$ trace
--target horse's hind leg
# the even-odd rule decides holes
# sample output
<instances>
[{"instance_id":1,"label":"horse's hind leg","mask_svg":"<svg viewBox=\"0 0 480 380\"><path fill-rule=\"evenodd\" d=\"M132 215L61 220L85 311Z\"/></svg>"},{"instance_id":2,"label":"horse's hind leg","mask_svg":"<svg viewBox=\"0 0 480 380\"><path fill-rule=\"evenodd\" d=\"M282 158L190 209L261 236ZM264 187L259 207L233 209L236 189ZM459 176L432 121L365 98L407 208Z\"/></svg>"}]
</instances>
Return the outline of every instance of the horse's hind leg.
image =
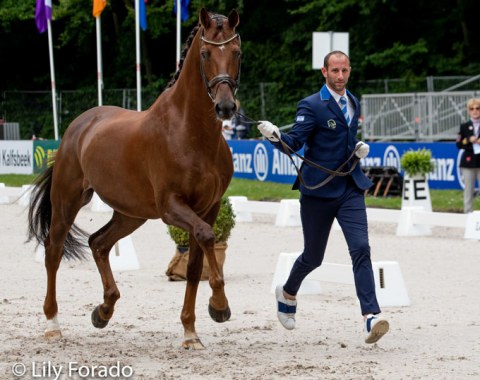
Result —
<instances>
[{"instance_id":1,"label":"horse's hind leg","mask_svg":"<svg viewBox=\"0 0 480 380\"><path fill-rule=\"evenodd\" d=\"M109 260L109 253L115 243L120 239L130 234L143 224L147 220L128 217L115 211L114 212L112 218L105 226L91 236L89 240L89 244L94 256L95 261L101 277L104 290L104 302L96 307L92 313L92 324L98 328L103 328L107 325L113 314L116 301L120 298L120 293L116 285L111 268Z\"/></svg>"}]
</instances>

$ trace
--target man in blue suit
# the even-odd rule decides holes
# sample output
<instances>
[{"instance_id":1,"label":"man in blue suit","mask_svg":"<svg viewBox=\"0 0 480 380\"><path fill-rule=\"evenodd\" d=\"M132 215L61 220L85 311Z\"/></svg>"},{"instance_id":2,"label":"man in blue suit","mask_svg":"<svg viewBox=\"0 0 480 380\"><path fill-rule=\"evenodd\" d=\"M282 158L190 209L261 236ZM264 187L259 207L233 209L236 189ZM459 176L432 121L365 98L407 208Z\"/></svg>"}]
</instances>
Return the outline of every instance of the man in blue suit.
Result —
<instances>
[{"instance_id":1,"label":"man in blue suit","mask_svg":"<svg viewBox=\"0 0 480 380\"><path fill-rule=\"evenodd\" d=\"M300 208L304 239L304 250L294 263L286 284L277 286L276 293L278 309L277 313L279 321L287 330L295 327L296 295L305 277L322 263L331 227L335 218L341 227L347 243L352 262L356 292L360 303L366 343L374 343L389 331L389 322L379 316L380 310L376 297L374 278L371 261L366 210L364 196L365 190L371 187L372 183L362 172L360 165L356 166L349 176L337 176L320 187L316 187L330 175L304 163L300 170L302 182L298 177L292 188L301 191ZM322 72L326 82L319 92L305 98L298 103L294 126L289 133L281 133L277 127L268 121L261 121L258 127L263 136L270 140L274 146L283 151L280 140L296 152L304 146L304 154L306 159L334 171L347 160L356 148L355 155L360 159L368 156L369 146L356 138L360 111L359 101L346 88L351 70L349 57L341 51L333 51L325 57ZM352 162L348 162L349 170L352 166Z\"/></svg>"}]
</instances>

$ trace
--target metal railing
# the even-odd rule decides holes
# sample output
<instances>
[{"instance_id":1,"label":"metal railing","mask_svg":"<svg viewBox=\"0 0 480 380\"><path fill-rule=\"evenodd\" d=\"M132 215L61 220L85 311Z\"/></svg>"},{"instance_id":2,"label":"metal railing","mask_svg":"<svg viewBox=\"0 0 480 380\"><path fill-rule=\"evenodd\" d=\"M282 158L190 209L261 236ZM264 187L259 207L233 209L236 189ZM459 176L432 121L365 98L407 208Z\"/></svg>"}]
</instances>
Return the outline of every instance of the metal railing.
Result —
<instances>
[{"instance_id":1,"label":"metal railing","mask_svg":"<svg viewBox=\"0 0 480 380\"><path fill-rule=\"evenodd\" d=\"M362 139L372 141L388 141L399 140L430 141L455 140L461 123L468 119L466 104L469 99L480 97L480 91L463 91L461 92L440 92L366 95L362 96L362 112L363 116L362 131Z\"/></svg>"}]
</instances>

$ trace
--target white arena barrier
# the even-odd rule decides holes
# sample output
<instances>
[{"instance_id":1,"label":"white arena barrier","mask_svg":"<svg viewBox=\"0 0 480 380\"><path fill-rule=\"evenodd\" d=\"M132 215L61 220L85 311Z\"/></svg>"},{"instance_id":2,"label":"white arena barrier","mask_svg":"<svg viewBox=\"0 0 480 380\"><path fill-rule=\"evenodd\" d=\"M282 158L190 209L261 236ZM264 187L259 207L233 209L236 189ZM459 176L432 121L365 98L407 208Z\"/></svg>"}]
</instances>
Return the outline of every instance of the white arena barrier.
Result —
<instances>
[{"instance_id":1,"label":"white arena barrier","mask_svg":"<svg viewBox=\"0 0 480 380\"><path fill-rule=\"evenodd\" d=\"M138 270L140 266L133 243L131 236L126 236L126 237L118 241L114 246L110 252L109 257L111 267L113 271Z\"/></svg>"},{"instance_id":2,"label":"white arena barrier","mask_svg":"<svg viewBox=\"0 0 480 380\"><path fill-rule=\"evenodd\" d=\"M33 185L23 185L21 189L21 195L19 199L18 198L18 203L22 206L28 206L30 202L31 191L33 190Z\"/></svg>"},{"instance_id":3,"label":"white arena barrier","mask_svg":"<svg viewBox=\"0 0 480 380\"><path fill-rule=\"evenodd\" d=\"M480 240L480 211L475 211L466 215L466 224L464 238L469 239L473 239Z\"/></svg>"},{"instance_id":4,"label":"white arena barrier","mask_svg":"<svg viewBox=\"0 0 480 380\"><path fill-rule=\"evenodd\" d=\"M406 306L410 305L410 301L398 262L390 261L371 262L374 275L376 292L378 302L381 307L393 307ZM299 294L321 294L320 281L339 283L350 285L354 285L352 265L329 263L324 262L321 266L313 271L306 277L299 290ZM276 286L285 282L296 259L300 253L280 253L273 279L270 292L274 293Z\"/></svg>"},{"instance_id":5,"label":"white arena barrier","mask_svg":"<svg viewBox=\"0 0 480 380\"><path fill-rule=\"evenodd\" d=\"M298 199L282 199L280 204L276 218L275 225L278 226L301 226L300 209L300 203Z\"/></svg>"},{"instance_id":6,"label":"white arena barrier","mask_svg":"<svg viewBox=\"0 0 480 380\"><path fill-rule=\"evenodd\" d=\"M0 204L8 204L9 202L9 197L6 191L6 188L4 183L0 183Z\"/></svg>"},{"instance_id":7,"label":"white arena barrier","mask_svg":"<svg viewBox=\"0 0 480 380\"><path fill-rule=\"evenodd\" d=\"M98 195L98 194L94 192L91 202L91 210L95 212L113 212L113 209L102 201Z\"/></svg>"},{"instance_id":8,"label":"white arena barrier","mask_svg":"<svg viewBox=\"0 0 480 380\"><path fill-rule=\"evenodd\" d=\"M116 243L112 249L109 254L109 259L112 271L138 270L140 266L133 243L132 239L129 235ZM45 249L43 245L39 245L35 252L35 261L38 262L43 263L45 258Z\"/></svg>"},{"instance_id":9,"label":"white arena barrier","mask_svg":"<svg viewBox=\"0 0 480 380\"><path fill-rule=\"evenodd\" d=\"M243 196L230 196L229 199L232 205L233 210L236 216L236 221L241 222L250 222L254 220L252 214L257 213L262 214L277 215L280 207L280 202L248 201L247 197Z\"/></svg>"}]
</instances>

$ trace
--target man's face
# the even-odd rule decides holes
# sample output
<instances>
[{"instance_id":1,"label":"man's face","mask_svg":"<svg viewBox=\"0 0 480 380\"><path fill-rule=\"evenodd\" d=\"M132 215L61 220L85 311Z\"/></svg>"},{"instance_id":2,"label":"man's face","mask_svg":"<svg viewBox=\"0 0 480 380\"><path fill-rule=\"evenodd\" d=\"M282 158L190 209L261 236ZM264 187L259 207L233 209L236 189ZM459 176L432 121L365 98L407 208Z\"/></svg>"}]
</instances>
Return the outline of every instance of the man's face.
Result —
<instances>
[{"instance_id":1,"label":"man's face","mask_svg":"<svg viewBox=\"0 0 480 380\"><path fill-rule=\"evenodd\" d=\"M350 75L351 69L348 58L346 56L339 54L335 54L330 57L328 63L328 68L322 67L322 73L326 80L327 85L338 94L343 95Z\"/></svg>"}]
</instances>

